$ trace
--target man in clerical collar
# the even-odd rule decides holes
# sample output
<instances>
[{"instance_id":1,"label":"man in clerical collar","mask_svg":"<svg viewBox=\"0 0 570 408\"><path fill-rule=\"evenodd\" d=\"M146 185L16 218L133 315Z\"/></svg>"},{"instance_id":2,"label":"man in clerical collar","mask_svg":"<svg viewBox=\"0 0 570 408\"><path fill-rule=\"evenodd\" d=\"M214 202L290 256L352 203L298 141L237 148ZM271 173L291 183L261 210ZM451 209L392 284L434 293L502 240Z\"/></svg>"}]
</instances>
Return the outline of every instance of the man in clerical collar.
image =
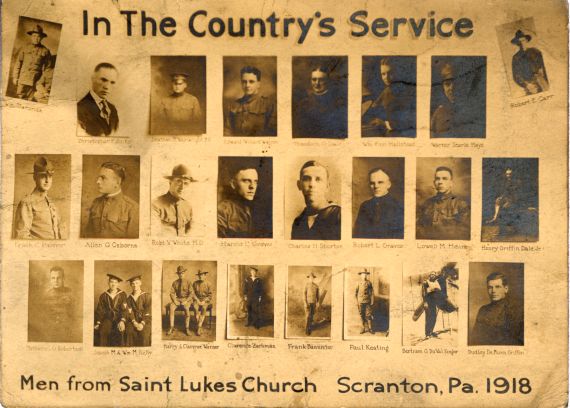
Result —
<instances>
[{"instance_id":1,"label":"man in clerical collar","mask_svg":"<svg viewBox=\"0 0 570 408\"><path fill-rule=\"evenodd\" d=\"M61 239L60 222L59 215L52 199L48 197L48 191L52 188L53 176L55 172L53 164L47 158L40 156L35 160L33 168L33 178L36 185L33 191L21 200L16 209L14 227L14 237L17 239Z\"/></svg>"},{"instance_id":2,"label":"man in clerical collar","mask_svg":"<svg viewBox=\"0 0 570 408\"><path fill-rule=\"evenodd\" d=\"M127 297L126 306L122 317L125 321L126 343L126 347L147 347L151 345L151 325L152 321L151 314L151 295L141 290L142 283L142 279L141 275L132 276L128 281L132 289L132 293Z\"/></svg>"},{"instance_id":3,"label":"man in clerical collar","mask_svg":"<svg viewBox=\"0 0 570 408\"><path fill-rule=\"evenodd\" d=\"M152 233L156 235L177 237L189 235L191 229L192 219L192 208L189 202L185 198L186 194L192 183L197 181L191 176L189 168L182 164L178 164L172 170L172 174L163 177L169 181L169 191L153 200L152 204L153 216L153 229Z\"/></svg>"},{"instance_id":4,"label":"man in clerical collar","mask_svg":"<svg viewBox=\"0 0 570 408\"><path fill-rule=\"evenodd\" d=\"M212 291L209 283L202 278L204 276L208 274L208 271L203 271L199 270L196 274L198 278L191 284L194 292L194 307L196 323L197 323L196 335L201 337L202 331L202 327L207 311L211 306L212 296Z\"/></svg>"},{"instance_id":5,"label":"man in clerical collar","mask_svg":"<svg viewBox=\"0 0 570 408\"><path fill-rule=\"evenodd\" d=\"M126 305L127 294L118 287L122 279L114 274L107 274L108 280L108 289L101 294L95 312L95 323L94 330L98 332L99 336L99 347L119 347L124 345L123 334L125 330L125 319L123 316L123 311Z\"/></svg>"},{"instance_id":6,"label":"man in clerical collar","mask_svg":"<svg viewBox=\"0 0 570 408\"><path fill-rule=\"evenodd\" d=\"M390 176L381 168L377 167L370 170L368 174L369 178L369 186L373 197L363 202L360 206L354 227L353 238L375 238L379 239L384 238L403 238L404 226L404 210L402 204L390 194L391 182Z\"/></svg>"},{"instance_id":7,"label":"man in clerical collar","mask_svg":"<svg viewBox=\"0 0 570 408\"><path fill-rule=\"evenodd\" d=\"M512 300L509 295L509 284L505 274L498 272L494 272L486 277L487 287L487 292L489 297L490 303L481 307L478 312L474 326L469 341L469 345L524 345L524 314L523 307Z\"/></svg>"},{"instance_id":8,"label":"man in clerical collar","mask_svg":"<svg viewBox=\"0 0 570 408\"><path fill-rule=\"evenodd\" d=\"M169 297L170 296L171 301L168 305L169 313L169 329L167 333L168 336L174 332L174 328L175 312L179 307L183 307L185 318L185 327L184 332L188 337L190 334L190 324L191 308L195 297L191 282L183 277L188 270L181 265L177 267L176 273L179 279L174 280L171 286Z\"/></svg>"},{"instance_id":9,"label":"man in clerical collar","mask_svg":"<svg viewBox=\"0 0 570 408\"><path fill-rule=\"evenodd\" d=\"M456 195L452 192L453 186L453 171L449 167L441 166L436 168L433 183L436 190L436 195L428 199L418 208L417 215L417 222L416 239L444 239L469 240L470 236L470 208L466 201Z\"/></svg>"},{"instance_id":10,"label":"man in clerical collar","mask_svg":"<svg viewBox=\"0 0 570 408\"><path fill-rule=\"evenodd\" d=\"M86 238L138 238L139 232L139 227L138 223L139 211L138 205L135 201L123 194L121 187L125 179L126 173L125 168L119 164L112 162L106 162L101 165L97 179L97 186L99 191L102 195L96 198L89 209L88 222L84 236Z\"/></svg>"},{"instance_id":11,"label":"man in clerical collar","mask_svg":"<svg viewBox=\"0 0 570 408\"><path fill-rule=\"evenodd\" d=\"M297 182L297 186L303 195L306 206L300 215L295 218L292 226L291 239L296 240L340 240L341 222L341 207L335 203L328 200L329 182L329 176L328 169L314 159L305 163L301 168Z\"/></svg>"},{"instance_id":12,"label":"man in clerical collar","mask_svg":"<svg viewBox=\"0 0 570 408\"><path fill-rule=\"evenodd\" d=\"M261 72L258 68L251 66L245 66L240 71L241 85L243 92L243 96L231 103L226 114L226 120L224 132L226 136L276 136L276 111L275 102L260 94L261 80Z\"/></svg>"}]
</instances>

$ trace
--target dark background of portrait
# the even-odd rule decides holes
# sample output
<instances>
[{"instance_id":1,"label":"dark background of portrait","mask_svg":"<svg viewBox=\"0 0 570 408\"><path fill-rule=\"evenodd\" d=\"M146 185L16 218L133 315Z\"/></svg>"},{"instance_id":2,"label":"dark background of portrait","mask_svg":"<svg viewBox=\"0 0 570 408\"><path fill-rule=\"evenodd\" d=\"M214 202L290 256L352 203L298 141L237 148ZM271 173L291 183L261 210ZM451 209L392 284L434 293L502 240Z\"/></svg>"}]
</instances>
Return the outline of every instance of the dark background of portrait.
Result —
<instances>
[{"instance_id":1,"label":"dark background of portrait","mask_svg":"<svg viewBox=\"0 0 570 408\"><path fill-rule=\"evenodd\" d=\"M228 337L242 336L261 337L274 337L274 266L270 265L254 265L258 270L257 276L262 279L264 295L262 299L262 326L259 330L252 327L245 327L246 317L240 319L238 315L243 314L239 309L243 296L243 286L246 278L250 276L249 271L249 265L229 266L229 292L227 297L228 307Z\"/></svg>"},{"instance_id":2,"label":"dark background of portrait","mask_svg":"<svg viewBox=\"0 0 570 408\"><path fill-rule=\"evenodd\" d=\"M369 179L368 172L374 168L380 167L389 175L391 183L389 194L401 203L405 209L404 202L405 159L402 157L353 157L353 164L352 189L352 225L354 226L359 209L362 203L373 197L369 185Z\"/></svg>"},{"instance_id":3,"label":"dark background of portrait","mask_svg":"<svg viewBox=\"0 0 570 408\"><path fill-rule=\"evenodd\" d=\"M330 67L329 81L329 89L336 89L339 97L345 101L346 106L348 106L347 96L348 94L348 57L344 56L294 56L292 59L292 99L291 103L292 109L293 133L293 137L296 137L295 132L296 113L295 106L309 94L311 93L311 71L314 66L319 65Z\"/></svg>"},{"instance_id":4,"label":"dark background of portrait","mask_svg":"<svg viewBox=\"0 0 570 408\"><path fill-rule=\"evenodd\" d=\"M153 112L156 112L161 99L172 93L172 79L171 74L179 72L189 74L187 81L188 85L185 92L194 96L198 99L202 113L202 118L196 129L189 129L189 134L206 134L206 128L207 107L206 92L206 56L151 56L150 115L149 135L160 135L164 134L161 123L153 123Z\"/></svg>"},{"instance_id":5,"label":"dark background of portrait","mask_svg":"<svg viewBox=\"0 0 570 408\"><path fill-rule=\"evenodd\" d=\"M460 99L467 101L468 109L464 110L469 113L469 117L473 117L477 119L475 128L473 122L469 125L473 127L473 134L466 134L456 133L452 131L453 135L445 137L462 138L485 138L486 112L486 57L480 56L432 56L432 61L430 111L430 120L437 107L448 101L443 92L443 83L440 71L442 66L447 63L451 64L454 69L455 84L454 89Z\"/></svg>"},{"instance_id":6,"label":"dark background of portrait","mask_svg":"<svg viewBox=\"0 0 570 408\"><path fill-rule=\"evenodd\" d=\"M272 198L273 184L273 166L272 157L220 157L218 163L219 166L217 190L218 204L225 198L233 197L234 195L230 182L235 173L235 169L240 168L243 164L256 169L258 174L258 187L253 201L255 208L255 212L257 221L254 220L256 228L256 238L270 238L273 236L272 225L273 227L272 218L273 202Z\"/></svg>"},{"instance_id":7,"label":"dark background of portrait","mask_svg":"<svg viewBox=\"0 0 570 408\"><path fill-rule=\"evenodd\" d=\"M538 241L538 216L539 212L538 185L538 158L483 158L482 225L482 241ZM495 209L495 201L502 192L502 184L506 168L511 168L513 172L513 180L520 182L517 197L517 206L521 206L521 211L517 219L517 226L518 234L510 236L505 239L493 238L490 230L495 227L486 224L486 221L492 219ZM528 211L529 206L537 209L535 211Z\"/></svg>"},{"instance_id":8,"label":"dark background of portrait","mask_svg":"<svg viewBox=\"0 0 570 408\"><path fill-rule=\"evenodd\" d=\"M66 260L54 261L50 260L42 261L30 261L29 262L29 282L28 305L28 342L46 342L44 332L50 329L50 322L45 321L45 313L42 298L46 291L51 287L50 280L50 268L57 266L64 268L64 286L70 288L74 301L74 321L71 327L71 331L63 338L58 341L62 343L81 343L83 338L83 294L84 270L83 261L72 261Z\"/></svg>"},{"instance_id":9,"label":"dark background of portrait","mask_svg":"<svg viewBox=\"0 0 570 408\"><path fill-rule=\"evenodd\" d=\"M315 160L327 168L329 173L329 188L328 199L341 206L342 170L337 166L338 160L331 157L292 157L289 165L285 182L285 211L284 216L285 226L285 238L291 239L292 225L295 218L300 215L306 206L302 192L297 188L301 167L308 161Z\"/></svg>"},{"instance_id":10,"label":"dark background of portrait","mask_svg":"<svg viewBox=\"0 0 570 408\"><path fill-rule=\"evenodd\" d=\"M416 56L362 56L362 104L375 101L386 87L381 78L380 69L380 63L382 59L388 57L391 63L392 71L394 75L393 83L401 82L413 88L414 102L409 116L416 118L416 108L417 94L416 89L417 85L416 72ZM362 111L361 116L366 112Z\"/></svg>"},{"instance_id":11,"label":"dark background of portrait","mask_svg":"<svg viewBox=\"0 0 570 408\"><path fill-rule=\"evenodd\" d=\"M33 169L35 160L42 155L54 165L54 172L52 186L47 195L53 200L60 218L60 228L62 239L69 239L69 232L71 185L71 155L63 154L59 155L49 154L15 154L14 208L12 232L15 238L15 214L18 205L22 198L32 192L35 187L35 182L33 178Z\"/></svg>"},{"instance_id":12,"label":"dark background of portrait","mask_svg":"<svg viewBox=\"0 0 570 408\"><path fill-rule=\"evenodd\" d=\"M331 334L331 318L332 314L331 297L331 288L332 268L329 266L289 266L288 274L287 293L287 309L286 322L287 326L286 337L291 338L305 337L308 338L330 338ZM304 291L308 280L306 276L312 272L317 276L314 281L319 287L319 297L325 295L321 304L314 316L311 336L305 335L306 318L304 302Z\"/></svg>"},{"instance_id":13,"label":"dark background of portrait","mask_svg":"<svg viewBox=\"0 0 570 408\"><path fill-rule=\"evenodd\" d=\"M139 197L140 181L140 156L120 155L83 155L82 187L81 204L81 238L85 237L88 220L89 210L94 199L100 196L96 183L101 165L106 162L115 162L121 165L125 168L126 176L121 187L124 194L138 204L140 201Z\"/></svg>"},{"instance_id":14,"label":"dark background of portrait","mask_svg":"<svg viewBox=\"0 0 570 408\"><path fill-rule=\"evenodd\" d=\"M481 307L490 303L489 296L488 296L486 279L488 275L494 272L500 272L504 274L508 281L509 292L507 296L523 309L523 317L524 315L524 263L480 262L470 262L469 271L468 313L469 325L469 338L472 338L472 330L475 323L478 312ZM468 345L470 344L468 339Z\"/></svg>"},{"instance_id":15,"label":"dark background of portrait","mask_svg":"<svg viewBox=\"0 0 570 408\"><path fill-rule=\"evenodd\" d=\"M20 48L30 43L30 36L26 33L33 29L35 30L38 23L43 29L47 37L42 39L41 44L48 48L52 56L52 64L56 63L62 25L60 24L51 22L22 16L20 16L19 19L16 37L12 53L10 64L10 69L7 83L6 96L11 97L17 97L16 90L17 87L13 84L13 73ZM54 64L51 68L55 68Z\"/></svg>"},{"instance_id":16,"label":"dark background of portrait","mask_svg":"<svg viewBox=\"0 0 570 408\"><path fill-rule=\"evenodd\" d=\"M250 66L258 68L261 72L259 95L268 97L271 101L277 101L277 57L271 56L225 56L223 59L223 107L224 123L225 123L228 107L235 100L241 98L244 94L241 85L241 77L240 70L246 66Z\"/></svg>"},{"instance_id":17,"label":"dark background of portrait","mask_svg":"<svg viewBox=\"0 0 570 408\"><path fill-rule=\"evenodd\" d=\"M361 278L358 272L362 271L366 269L370 271L369 280L373 284L375 297L373 308L373 328L376 332L375 336L381 336L381 332L385 333L389 331L390 316L390 274L393 268L375 267L351 267L345 273L344 308L344 337L363 336L370 336L370 334L360 334L362 324L358 310L355 294L357 285Z\"/></svg>"}]
</instances>

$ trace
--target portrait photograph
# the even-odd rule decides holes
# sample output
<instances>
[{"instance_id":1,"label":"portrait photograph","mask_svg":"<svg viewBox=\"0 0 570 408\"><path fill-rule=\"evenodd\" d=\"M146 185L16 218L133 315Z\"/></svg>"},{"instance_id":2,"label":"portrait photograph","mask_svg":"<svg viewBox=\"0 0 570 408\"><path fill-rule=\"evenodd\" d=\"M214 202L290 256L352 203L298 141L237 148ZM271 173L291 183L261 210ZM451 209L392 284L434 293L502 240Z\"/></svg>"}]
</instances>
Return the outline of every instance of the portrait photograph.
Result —
<instances>
[{"instance_id":1,"label":"portrait photograph","mask_svg":"<svg viewBox=\"0 0 570 408\"><path fill-rule=\"evenodd\" d=\"M485 56L433 56L431 66L432 72L430 114L430 138L486 138L486 70L487 62Z\"/></svg>"},{"instance_id":2,"label":"portrait photograph","mask_svg":"<svg viewBox=\"0 0 570 408\"><path fill-rule=\"evenodd\" d=\"M94 265L94 291L93 346L98 347L150 347L152 335L152 261L132 260L95 260Z\"/></svg>"},{"instance_id":3,"label":"portrait photograph","mask_svg":"<svg viewBox=\"0 0 570 408\"><path fill-rule=\"evenodd\" d=\"M348 93L348 56L294 56L292 60L292 138L310 138L343 139L348 137L348 113L347 109L348 105L347 97Z\"/></svg>"},{"instance_id":4,"label":"portrait photograph","mask_svg":"<svg viewBox=\"0 0 570 408\"><path fill-rule=\"evenodd\" d=\"M341 177L342 171L336 159L331 157L292 157L288 164L287 175L285 181L285 238L295 240L341 240Z\"/></svg>"},{"instance_id":5,"label":"portrait photograph","mask_svg":"<svg viewBox=\"0 0 570 408\"><path fill-rule=\"evenodd\" d=\"M541 40L545 38L537 33L533 16L496 27L497 37L512 98L519 98L548 91L550 87L544 55L548 55L547 42Z\"/></svg>"},{"instance_id":6,"label":"portrait photograph","mask_svg":"<svg viewBox=\"0 0 570 408\"><path fill-rule=\"evenodd\" d=\"M189 341L204 341L211 342L216 340L216 326L217 316L216 312L217 286L217 261L169 261L162 262L162 340Z\"/></svg>"},{"instance_id":7,"label":"portrait photograph","mask_svg":"<svg viewBox=\"0 0 570 408\"><path fill-rule=\"evenodd\" d=\"M471 262L469 276L469 290L468 303L469 327L468 346L524 346L524 263L476 262Z\"/></svg>"},{"instance_id":8,"label":"portrait photograph","mask_svg":"<svg viewBox=\"0 0 570 408\"><path fill-rule=\"evenodd\" d=\"M28 314L28 342L77 343L83 343L83 298L84 264L82 260L75 261L69 260L45 260L39 261L29 260L29 269Z\"/></svg>"},{"instance_id":9,"label":"portrait photograph","mask_svg":"<svg viewBox=\"0 0 570 408\"><path fill-rule=\"evenodd\" d=\"M150 99L150 135L201 135L206 133L206 56L151 56L150 60L151 68Z\"/></svg>"},{"instance_id":10,"label":"portrait photograph","mask_svg":"<svg viewBox=\"0 0 570 408\"><path fill-rule=\"evenodd\" d=\"M385 339L389 336L390 324L390 275L397 276L401 273L400 267L391 265L382 267L349 267L344 272L344 298L343 321L343 336L344 340L359 339Z\"/></svg>"},{"instance_id":11,"label":"portrait photograph","mask_svg":"<svg viewBox=\"0 0 570 408\"><path fill-rule=\"evenodd\" d=\"M288 272L286 306L286 323L285 338L304 338L331 339L331 318L332 314L331 291L332 267L328 266L288 266Z\"/></svg>"},{"instance_id":12,"label":"portrait photograph","mask_svg":"<svg viewBox=\"0 0 570 408\"><path fill-rule=\"evenodd\" d=\"M482 226L481 238L483 242L537 242L539 237L539 229L538 168L539 162L538 158L483 158Z\"/></svg>"},{"instance_id":13,"label":"portrait photograph","mask_svg":"<svg viewBox=\"0 0 570 408\"><path fill-rule=\"evenodd\" d=\"M218 163L217 208L217 238L273 238L273 223L272 219L273 211L273 162L272 157L219 157Z\"/></svg>"},{"instance_id":14,"label":"portrait photograph","mask_svg":"<svg viewBox=\"0 0 570 408\"><path fill-rule=\"evenodd\" d=\"M362 137L416 137L416 90L417 86L416 71L416 56L362 56L362 90L361 133Z\"/></svg>"},{"instance_id":15,"label":"portrait photograph","mask_svg":"<svg viewBox=\"0 0 570 408\"><path fill-rule=\"evenodd\" d=\"M39 103L48 104L50 95L60 40L62 25L54 22L20 16L18 22L15 40L10 62L10 68L5 96Z\"/></svg>"},{"instance_id":16,"label":"portrait photograph","mask_svg":"<svg viewBox=\"0 0 570 408\"><path fill-rule=\"evenodd\" d=\"M232 265L228 267L227 324L227 339L274 338L274 267L269 265Z\"/></svg>"},{"instance_id":17,"label":"portrait photograph","mask_svg":"<svg viewBox=\"0 0 570 408\"><path fill-rule=\"evenodd\" d=\"M215 196L214 189L216 164L212 164L206 159L197 159L191 158L187 155L178 155L170 153L153 155L152 160L151 183L151 207L151 233L153 237L178 238L205 236L212 226L212 220L215 215Z\"/></svg>"},{"instance_id":18,"label":"portrait photograph","mask_svg":"<svg viewBox=\"0 0 570 408\"><path fill-rule=\"evenodd\" d=\"M139 200L140 178L140 156L116 155L83 155L81 210L81 238L134 239L139 237Z\"/></svg>"},{"instance_id":19,"label":"portrait photograph","mask_svg":"<svg viewBox=\"0 0 570 408\"><path fill-rule=\"evenodd\" d=\"M352 191L352 217L353 223L352 237L363 239L404 239L404 212L405 204L404 200L405 170L405 159L401 157L354 157L353 162Z\"/></svg>"},{"instance_id":20,"label":"portrait photograph","mask_svg":"<svg viewBox=\"0 0 570 408\"><path fill-rule=\"evenodd\" d=\"M446 347L454 347L458 346L459 298L459 277L460 269L455 262L438 262L432 259L424 260L415 268L404 271L402 293L402 316L403 346Z\"/></svg>"},{"instance_id":21,"label":"portrait photograph","mask_svg":"<svg viewBox=\"0 0 570 408\"><path fill-rule=\"evenodd\" d=\"M15 154L14 211L12 229L12 238L20 240L63 240L69 238L70 201L71 193L71 155L65 154Z\"/></svg>"},{"instance_id":22,"label":"portrait photograph","mask_svg":"<svg viewBox=\"0 0 570 408\"><path fill-rule=\"evenodd\" d=\"M263 137L277 136L277 57L271 56L225 56L223 60L223 94L224 136Z\"/></svg>"},{"instance_id":23,"label":"portrait photograph","mask_svg":"<svg viewBox=\"0 0 570 408\"><path fill-rule=\"evenodd\" d=\"M416 239L439 240L470 240L471 206L471 158L455 158L417 158L416 177Z\"/></svg>"}]
</instances>

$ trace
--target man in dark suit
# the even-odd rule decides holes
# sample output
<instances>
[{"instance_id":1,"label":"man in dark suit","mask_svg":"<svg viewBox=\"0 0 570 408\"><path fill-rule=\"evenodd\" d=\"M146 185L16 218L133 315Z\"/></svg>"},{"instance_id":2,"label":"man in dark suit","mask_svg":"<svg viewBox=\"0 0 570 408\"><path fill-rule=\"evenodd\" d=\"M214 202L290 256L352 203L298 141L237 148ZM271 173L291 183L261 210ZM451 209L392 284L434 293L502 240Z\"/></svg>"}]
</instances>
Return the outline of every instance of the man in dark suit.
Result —
<instances>
[{"instance_id":1,"label":"man in dark suit","mask_svg":"<svg viewBox=\"0 0 570 408\"><path fill-rule=\"evenodd\" d=\"M95 69L91 78L92 82L92 88L77 104L78 126L78 134L81 136L111 136L117 131L119 123L119 118L117 110L108 100L116 84L118 76L118 71L112 64L104 62L98 64Z\"/></svg>"}]
</instances>

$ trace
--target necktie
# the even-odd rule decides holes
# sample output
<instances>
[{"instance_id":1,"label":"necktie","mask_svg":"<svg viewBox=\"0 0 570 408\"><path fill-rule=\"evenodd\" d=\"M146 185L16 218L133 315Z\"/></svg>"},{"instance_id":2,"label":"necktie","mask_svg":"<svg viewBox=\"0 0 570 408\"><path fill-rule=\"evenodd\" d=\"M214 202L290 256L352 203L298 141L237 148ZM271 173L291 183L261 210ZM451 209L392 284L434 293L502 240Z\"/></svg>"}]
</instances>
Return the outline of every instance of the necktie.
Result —
<instances>
[{"instance_id":1,"label":"necktie","mask_svg":"<svg viewBox=\"0 0 570 408\"><path fill-rule=\"evenodd\" d=\"M105 101L101 101L100 105L101 107L101 112L100 114L103 119L109 124L110 114L109 116L109 111L107 105Z\"/></svg>"},{"instance_id":2,"label":"necktie","mask_svg":"<svg viewBox=\"0 0 570 408\"><path fill-rule=\"evenodd\" d=\"M176 231L176 235L179 236L179 231L180 227L179 222L179 202L176 202L175 207L175 213L176 221L175 219L176 224L175 225Z\"/></svg>"}]
</instances>

